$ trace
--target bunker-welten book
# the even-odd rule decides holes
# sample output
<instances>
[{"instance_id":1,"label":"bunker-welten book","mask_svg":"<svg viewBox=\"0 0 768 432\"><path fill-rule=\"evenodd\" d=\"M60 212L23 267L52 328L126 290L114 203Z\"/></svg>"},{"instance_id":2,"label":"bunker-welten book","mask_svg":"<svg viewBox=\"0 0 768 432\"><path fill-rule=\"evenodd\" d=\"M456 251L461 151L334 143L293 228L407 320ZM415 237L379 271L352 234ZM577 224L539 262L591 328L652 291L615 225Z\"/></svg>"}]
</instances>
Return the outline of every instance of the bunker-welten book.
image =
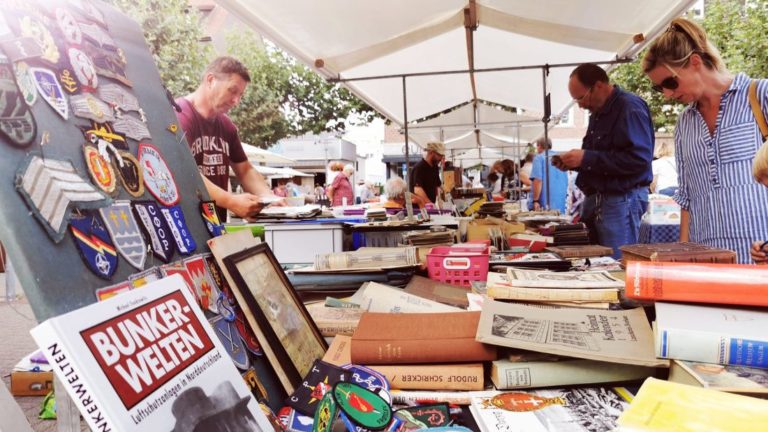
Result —
<instances>
[{"instance_id":1,"label":"bunker-welten book","mask_svg":"<svg viewBox=\"0 0 768 432\"><path fill-rule=\"evenodd\" d=\"M149 284L143 287L47 320L33 329L31 334L44 353L64 387L93 431L156 431L191 432L196 430L269 431L274 429L233 364L179 275L175 275Z\"/></svg>"}]
</instances>

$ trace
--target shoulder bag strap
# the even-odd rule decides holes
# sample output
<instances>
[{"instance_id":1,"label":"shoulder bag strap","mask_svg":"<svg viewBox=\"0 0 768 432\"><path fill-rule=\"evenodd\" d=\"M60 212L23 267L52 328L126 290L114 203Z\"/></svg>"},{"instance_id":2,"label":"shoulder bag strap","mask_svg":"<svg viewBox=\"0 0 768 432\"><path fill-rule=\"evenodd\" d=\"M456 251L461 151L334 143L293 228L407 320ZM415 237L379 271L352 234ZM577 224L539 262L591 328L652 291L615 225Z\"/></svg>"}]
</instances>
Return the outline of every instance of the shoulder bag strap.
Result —
<instances>
[{"instance_id":1,"label":"shoulder bag strap","mask_svg":"<svg viewBox=\"0 0 768 432\"><path fill-rule=\"evenodd\" d=\"M750 84L748 93L749 97L749 101L753 112L754 117L759 127L764 141L768 138L768 125L763 115L757 95L757 80L752 80Z\"/></svg>"}]
</instances>

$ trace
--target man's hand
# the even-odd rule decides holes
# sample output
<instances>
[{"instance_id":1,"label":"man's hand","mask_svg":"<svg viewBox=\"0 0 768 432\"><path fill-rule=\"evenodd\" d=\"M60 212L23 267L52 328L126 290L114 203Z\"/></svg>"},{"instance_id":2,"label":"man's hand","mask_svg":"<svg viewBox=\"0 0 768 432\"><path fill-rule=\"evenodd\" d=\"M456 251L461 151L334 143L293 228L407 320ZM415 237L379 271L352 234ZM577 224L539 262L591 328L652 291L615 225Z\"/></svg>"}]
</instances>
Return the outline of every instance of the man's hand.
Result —
<instances>
[{"instance_id":1,"label":"man's hand","mask_svg":"<svg viewBox=\"0 0 768 432\"><path fill-rule=\"evenodd\" d=\"M580 149L575 149L564 153L557 155L552 158L552 164L557 168L563 171L569 170L575 168L580 167L583 159L584 154L584 150Z\"/></svg>"},{"instance_id":2,"label":"man's hand","mask_svg":"<svg viewBox=\"0 0 768 432\"><path fill-rule=\"evenodd\" d=\"M251 217L259 213L265 205L260 201L258 196L248 193L242 193L240 194L232 194L227 204L226 208L234 213L237 217L244 218Z\"/></svg>"},{"instance_id":3,"label":"man's hand","mask_svg":"<svg viewBox=\"0 0 768 432\"><path fill-rule=\"evenodd\" d=\"M768 264L768 255L765 250L768 249L768 242L760 241L752 242L752 246L750 252L752 259L758 264Z\"/></svg>"}]
</instances>

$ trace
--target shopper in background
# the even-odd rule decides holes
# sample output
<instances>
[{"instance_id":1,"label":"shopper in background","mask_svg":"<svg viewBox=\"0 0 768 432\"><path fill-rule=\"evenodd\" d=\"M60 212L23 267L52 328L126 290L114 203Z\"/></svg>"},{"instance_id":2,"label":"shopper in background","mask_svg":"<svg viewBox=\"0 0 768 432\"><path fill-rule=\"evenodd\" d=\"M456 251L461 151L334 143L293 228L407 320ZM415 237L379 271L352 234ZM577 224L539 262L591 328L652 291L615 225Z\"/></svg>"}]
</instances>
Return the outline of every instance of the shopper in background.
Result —
<instances>
[{"instance_id":1,"label":"shopper in background","mask_svg":"<svg viewBox=\"0 0 768 432\"><path fill-rule=\"evenodd\" d=\"M420 197L426 203L436 203L442 192L442 183L440 179L440 166L445 154L445 146L440 142L431 142L426 145L423 158L414 166L410 180L410 188L411 192Z\"/></svg>"},{"instance_id":2,"label":"shopper in background","mask_svg":"<svg viewBox=\"0 0 768 432\"><path fill-rule=\"evenodd\" d=\"M354 168L350 163L344 166L342 171L337 174L327 192L332 206L333 207L345 205L352 205L354 202L354 191L350 179L354 172Z\"/></svg>"},{"instance_id":3,"label":"shopper in background","mask_svg":"<svg viewBox=\"0 0 768 432\"><path fill-rule=\"evenodd\" d=\"M533 162L533 167L530 174L530 178L532 182L531 197L528 202L530 210L539 210L547 208L553 210L559 210L561 214L566 214L566 201L568 190L568 173L557 169L552 164L552 159L557 153L551 150L552 144L549 138L546 139L542 137L536 141L537 153Z\"/></svg>"},{"instance_id":4,"label":"shopper in background","mask_svg":"<svg viewBox=\"0 0 768 432\"><path fill-rule=\"evenodd\" d=\"M704 30L697 24L682 17L672 21L668 29L654 41L643 59L642 66L654 89L663 93L668 99L689 105L680 113L675 130L675 153L679 184L678 192L674 197L681 207L680 239L736 251L739 263L751 263L750 250L754 240L768 240L768 189L753 180L752 165L762 141L756 118L750 106L748 95L751 79L743 73L734 76L726 68L717 50L708 40ZM768 81L760 79L757 83L757 98L763 118L768 107Z\"/></svg>"},{"instance_id":5,"label":"shopper in background","mask_svg":"<svg viewBox=\"0 0 768 432\"><path fill-rule=\"evenodd\" d=\"M637 243L641 219L648 206L648 188L652 180L651 164L654 146L654 131L648 106L641 98L610 83L606 72L597 65L588 63L578 66L571 74L568 86L569 93L580 108L591 111L588 128L581 149L574 149L554 157L553 164L562 170L574 170L578 172L576 184L586 196L582 206L582 222L587 224L593 242L613 248L613 258L619 259L621 255L620 246Z\"/></svg>"},{"instance_id":6,"label":"shopper in background","mask_svg":"<svg viewBox=\"0 0 768 432\"><path fill-rule=\"evenodd\" d=\"M678 186L678 178L674 153L674 144L666 141L658 143L655 156L656 158L652 163L653 181L651 185L651 192L665 195L672 196L677 192Z\"/></svg>"}]
</instances>

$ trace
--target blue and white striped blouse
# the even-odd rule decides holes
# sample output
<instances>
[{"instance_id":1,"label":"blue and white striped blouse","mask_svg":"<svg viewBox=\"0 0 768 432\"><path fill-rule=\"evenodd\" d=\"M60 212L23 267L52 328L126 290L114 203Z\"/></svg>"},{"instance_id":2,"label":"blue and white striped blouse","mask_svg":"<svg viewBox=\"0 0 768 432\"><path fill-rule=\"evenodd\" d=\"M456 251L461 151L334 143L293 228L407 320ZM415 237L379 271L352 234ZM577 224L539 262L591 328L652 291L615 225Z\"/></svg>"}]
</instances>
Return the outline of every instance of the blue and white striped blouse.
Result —
<instances>
[{"instance_id":1,"label":"blue and white striped blouse","mask_svg":"<svg viewBox=\"0 0 768 432\"><path fill-rule=\"evenodd\" d=\"M749 253L751 242L758 240L768 240L768 189L754 180L752 174L752 164L756 152L762 144L762 139L748 100L748 89L751 79L744 74L738 74L726 92L722 95L714 135L710 136L706 123L694 103L687 107L679 117L675 133L675 146L680 190L674 198L683 208L689 211L689 241L737 251L739 263L752 263ZM760 80L758 84L758 96L764 113L768 112L768 80Z\"/></svg>"}]
</instances>

